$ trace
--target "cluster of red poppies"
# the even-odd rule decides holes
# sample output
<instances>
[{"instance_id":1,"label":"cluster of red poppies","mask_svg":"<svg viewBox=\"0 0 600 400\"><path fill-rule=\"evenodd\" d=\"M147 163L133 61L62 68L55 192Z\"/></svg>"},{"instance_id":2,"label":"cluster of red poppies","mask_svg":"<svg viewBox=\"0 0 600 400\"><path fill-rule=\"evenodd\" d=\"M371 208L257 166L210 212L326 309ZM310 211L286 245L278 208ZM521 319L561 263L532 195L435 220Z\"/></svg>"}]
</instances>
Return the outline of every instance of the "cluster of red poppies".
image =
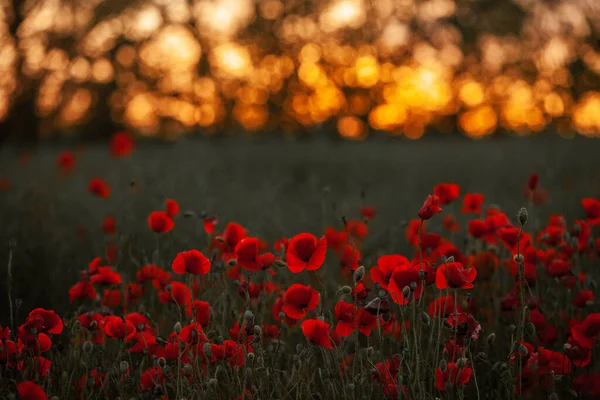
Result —
<instances>
[{"instance_id":1,"label":"cluster of red poppies","mask_svg":"<svg viewBox=\"0 0 600 400\"><path fill-rule=\"evenodd\" d=\"M88 366L78 377L77 396L84 398L94 392L116 397L117 388L135 379L135 390L162 399L181 393L180 379L188 383L207 382L193 396L203 397L214 383L210 376L226 366L235 375L244 369L252 369L252 378L244 378L239 399L262 398L258 374L277 374L275 365L299 371L303 362L320 371L319 360L307 358L303 343L307 343L313 355L323 352L322 363L336 362L336 370L327 373L345 383L345 390L356 390L354 383L366 375L378 388L373 397L420 399L439 391L482 399L484 390L506 399L515 395L535 397L540 389L552 396L567 395L600 396L600 374L594 371L594 349L600 335L600 316L593 291L593 263L598 261L600 241L592 232L600 223L600 200L585 198L582 202L586 217L569 224L565 217L552 214L536 235L527 231L534 210L546 200L548 194L540 187L537 175L531 176L524 190L530 209L520 209L515 222L497 207L484 207L484 196L476 193L464 194L461 214L476 216L466 222L466 247L462 250L438 233L429 231L430 220L461 196L458 184L438 184L406 227L406 238L415 251L409 257L397 254L380 254L373 266L364 265L364 243L376 213L373 207L362 205L359 219L344 220L339 228L328 226L321 237L305 232L270 244L249 234L242 225L232 222L217 233L218 218L201 214L208 247L179 252L166 268L159 263L140 265L129 283L122 276L128 275L111 263L111 256L93 258L69 293L70 302L82 304L76 316L64 320L52 310L34 309L14 333L9 328L0 329L0 362L10 371L17 371L17 391L23 399L44 399L58 390L51 359L61 357L53 342L68 325L70 346L89 354L116 343L120 350L116 360L100 354L98 366ZM147 226L159 238L174 229L181 212L176 201L168 199L163 210L150 213ZM458 218L447 213L441 225L451 237L462 229ZM99 179L91 180L88 191L102 198L110 196L110 187ZM134 148L122 137L113 141L114 154L127 154ZM103 223L103 231L109 236L117 232L115 218L108 216ZM57 162L62 169L75 162L63 153ZM288 342L287 353L280 351L284 336ZM289 349L289 342L297 344L295 352Z\"/></svg>"}]
</instances>

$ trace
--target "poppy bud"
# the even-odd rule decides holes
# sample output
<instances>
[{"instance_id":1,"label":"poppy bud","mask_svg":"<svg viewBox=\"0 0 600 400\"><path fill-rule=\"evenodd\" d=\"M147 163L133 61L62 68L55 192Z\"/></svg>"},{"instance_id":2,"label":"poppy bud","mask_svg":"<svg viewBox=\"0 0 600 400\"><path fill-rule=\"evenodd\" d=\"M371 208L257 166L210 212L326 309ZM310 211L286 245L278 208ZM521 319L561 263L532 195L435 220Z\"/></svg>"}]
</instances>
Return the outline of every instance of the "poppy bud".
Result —
<instances>
[{"instance_id":1,"label":"poppy bud","mask_svg":"<svg viewBox=\"0 0 600 400\"><path fill-rule=\"evenodd\" d=\"M174 331L176 334L180 334L181 330L182 330L182 326L181 321L180 323L179 321L175 323L174 327Z\"/></svg>"},{"instance_id":2,"label":"poppy bud","mask_svg":"<svg viewBox=\"0 0 600 400\"><path fill-rule=\"evenodd\" d=\"M527 347L521 344L518 344L518 351L521 356L526 356L528 354L528 350Z\"/></svg>"},{"instance_id":3,"label":"poppy bud","mask_svg":"<svg viewBox=\"0 0 600 400\"><path fill-rule=\"evenodd\" d=\"M373 356L374 352L374 351L373 347L369 346L368 348L367 346L366 352L368 358L369 356L369 358Z\"/></svg>"},{"instance_id":4,"label":"poppy bud","mask_svg":"<svg viewBox=\"0 0 600 400\"><path fill-rule=\"evenodd\" d=\"M419 277L421 280L425 280L426 275L425 271L421 269L420 271L419 269Z\"/></svg>"},{"instance_id":5,"label":"poppy bud","mask_svg":"<svg viewBox=\"0 0 600 400\"><path fill-rule=\"evenodd\" d=\"M172 286L173 285L169 284L165 286L166 291L168 291L170 293L172 290Z\"/></svg>"},{"instance_id":6,"label":"poppy bud","mask_svg":"<svg viewBox=\"0 0 600 400\"><path fill-rule=\"evenodd\" d=\"M410 290L412 291L416 290L417 286L417 283L415 282L411 282L410 285Z\"/></svg>"},{"instance_id":7,"label":"poppy bud","mask_svg":"<svg viewBox=\"0 0 600 400\"><path fill-rule=\"evenodd\" d=\"M519 264L524 262L524 256L521 254L515 254L513 258L514 261Z\"/></svg>"},{"instance_id":8,"label":"poppy bud","mask_svg":"<svg viewBox=\"0 0 600 400\"><path fill-rule=\"evenodd\" d=\"M457 362L457 366L460 368L462 368L466 367L467 363L467 359L463 357L459 358L458 358Z\"/></svg>"},{"instance_id":9,"label":"poppy bud","mask_svg":"<svg viewBox=\"0 0 600 400\"><path fill-rule=\"evenodd\" d=\"M387 294L385 290L379 290L378 295L379 298L381 299L385 298Z\"/></svg>"},{"instance_id":10,"label":"poppy bud","mask_svg":"<svg viewBox=\"0 0 600 400\"><path fill-rule=\"evenodd\" d=\"M521 226L524 226L526 223L528 219L528 213L527 209L523 207L518 212L517 216Z\"/></svg>"},{"instance_id":11,"label":"poppy bud","mask_svg":"<svg viewBox=\"0 0 600 400\"><path fill-rule=\"evenodd\" d=\"M207 358L211 358L212 356L212 351L210 343L204 343L203 347L203 351L205 355Z\"/></svg>"},{"instance_id":12,"label":"poppy bud","mask_svg":"<svg viewBox=\"0 0 600 400\"><path fill-rule=\"evenodd\" d=\"M93 350L93 344L89 341L85 341L83 345L83 351L86 353L91 353Z\"/></svg>"},{"instance_id":13,"label":"poppy bud","mask_svg":"<svg viewBox=\"0 0 600 400\"><path fill-rule=\"evenodd\" d=\"M404 298L408 298L410 295L410 288L407 286L405 286L402 291L402 294Z\"/></svg>"},{"instance_id":14,"label":"poppy bud","mask_svg":"<svg viewBox=\"0 0 600 400\"><path fill-rule=\"evenodd\" d=\"M261 336L262 334L262 328L261 330L260 326L256 325L254 327L254 334L258 336Z\"/></svg>"},{"instance_id":15,"label":"poppy bud","mask_svg":"<svg viewBox=\"0 0 600 400\"><path fill-rule=\"evenodd\" d=\"M510 324L512 325L509 325L509 330L512 334L513 333L516 331L516 326L514 324Z\"/></svg>"},{"instance_id":16,"label":"poppy bud","mask_svg":"<svg viewBox=\"0 0 600 400\"><path fill-rule=\"evenodd\" d=\"M447 361L445 359L441 359L439 363L439 367L442 372L446 372L447 368Z\"/></svg>"},{"instance_id":17,"label":"poppy bud","mask_svg":"<svg viewBox=\"0 0 600 400\"><path fill-rule=\"evenodd\" d=\"M126 374L129 368L129 365L127 361L121 361L119 364L119 370L121 374Z\"/></svg>"},{"instance_id":18,"label":"poppy bud","mask_svg":"<svg viewBox=\"0 0 600 400\"><path fill-rule=\"evenodd\" d=\"M158 365L162 368L164 368L166 365L166 359L164 357L160 357L158 360Z\"/></svg>"},{"instance_id":19,"label":"poppy bud","mask_svg":"<svg viewBox=\"0 0 600 400\"><path fill-rule=\"evenodd\" d=\"M279 314L278 315L280 320L284 319L286 315L285 314L284 312L279 312Z\"/></svg>"},{"instance_id":20,"label":"poppy bud","mask_svg":"<svg viewBox=\"0 0 600 400\"><path fill-rule=\"evenodd\" d=\"M251 320L254 316L253 312L250 310L246 310L244 316L245 319L247 320Z\"/></svg>"},{"instance_id":21,"label":"poppy bud","mask_svg":"<svg viewBox=\"0 0 600 400\"><path fill-rule=\"evenodd\" d=\"M193 211L189 211L189 210L183 213L184 218L196 217L197 215Z\"/></svg>"},{"instance_id":22,"label":"poppy bud","mask_svg":"<svg viewBox=\"0 0 600 400\"><path fill-rule=\"evenodd\" d=\"M494 344L496 337L495 333L492 333L487 336L487 343L490 345Z\"/></svg>"},{"instance_id":23,"label":"poppy bud","mask_svg":"<svg viewBox=\"0 0 600 400\"><path fill-rule=\"evenodd\" d=\"M363 278L365 273L365 269L364 266L360 266L354 273L354 282L356 283L360 282Z\"/></svg>"},{"instance_id":24,"label":"poppy bud","mask_svg":"<svg viewBox=\"0 0 600 400\"><path fill-rule=\"evenodd\" d=\"M565 343L563 346L564 350L567 351L572 349L572 345L568 343Z\"/></svg>"},{"instance_id":25,"label":"poppy bud","mask_svg":"<svg viewBox=\"0 0 600 400\"><path fill-rule=\"evenodd\" d=\"M487 354L484 352L479 352L477 356L478 359L482 360L486 360L487 358Z\"/></svg>"},{"instance_id":26,"label":"poppy bud","mask_svg":"<svg viewBox=\"0 0 600 400\"><path fill-rule=\"evenodd\" d=\"M214 389L217 388L218 384L218 380L214 378L213 378L209 380L208 385L209 387Z\"/></svg>"},{"instance_id":27,"label":"poppy bud","mask_svg":"<svg viewBox=\"0 0 600 400\"><path fill-rule=\"evenodd\" d=\"M215 237L215 240L221 243L224 243L225 241L223 237L219 236Z\"/></svg>"},{"instance_id":28,"label":"poppy bud","mask_svg":"<svg viewBox=\"0 0 600 400\"><path fill-rule=\"evenodd\" d=\"M350 383L346 385L346 389L349 391L353 392L355 389L355 385L352 383Z\"/></svg>"},{"instance_id":29,"label":"poppy bud","mask_svg":"<svg viewBox=\"0 0 600 400\"><path fill-rule=\"evenodd\" d=\"M192 375L194 371L194 366L193 368L192 364L188 364L186 363L183 368L183 371L185 375Z\"/></svg>"},{"instance_id":30,"label":"poppy bud","mask_svg":"<svg viewBox=\"0 0 600 400\"><path fill-rule=\"evenodd\" d=\"M237 265L237 259L231 259L228 261L228 265L231 267L233 267Z\"/></svg>"},{"instance_id":31,"label":"poppy bud","mask_svg":"<svg viewBox=\"0 0 600 400\"><path fill-rule=\"evenodd\" d=\"M254 353L248 353L247 356L248 361L252 362L252 360L253 362L255 357Z\"/></svg>"},{"instance_id":32,"label":"poppy bud","mask_svg":"<svg viewBox=\"0 0 600 400\"><path fill-rule=\"evenodd\" d=\"M427 312L422 312L421 315L421 319L423 323L425 326L429 326L431 322L431 319Z\"/></svg>"},{"instance_id":33,"label":"poppy bud","mask_svg":"<svg viewBox=\"0 0 600 400\"><path fill-rule=\"evenodd\" d=\"M304 347L302 343L298 343L296 346L296 353L301 353L303 351Z\"/></svg>"},{"instance_id":34,"label":"poppy bud","mask_svg":"<svg viewBox=\"0 0 600 400\"><path fill-rule=\"evenodd\" d=\"M341 293L344 295L350 295L352 292L352 288L350 286L344 285L346 286L342 286L339 291Z\"/></svg>"},{"instance_id":35,"label":"poppy bud","mask_svg":"<svg viewBox=\"0 0 600 400\"><path fill-rule=\"evenodd\" d=\"M280 260L275 260L273 264L274 264L275 267L282 268L287 268L287 264L284 261Z\"/></svg>"}]
</instances>

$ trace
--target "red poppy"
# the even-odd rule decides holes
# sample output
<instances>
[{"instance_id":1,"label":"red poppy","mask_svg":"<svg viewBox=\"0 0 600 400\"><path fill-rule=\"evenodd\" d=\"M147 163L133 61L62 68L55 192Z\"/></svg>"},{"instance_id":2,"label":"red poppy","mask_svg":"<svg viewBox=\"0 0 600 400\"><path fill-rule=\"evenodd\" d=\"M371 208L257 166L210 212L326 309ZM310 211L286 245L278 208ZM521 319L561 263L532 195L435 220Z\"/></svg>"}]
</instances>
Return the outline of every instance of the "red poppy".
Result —
<instances>
[{"instance_id":1,"label":"red poppy","mask_svg":"<svg viewBox=\"0 0 600 400\"><path fill-rule=\"evenodd\" d=\"M22 381L17 386L17 392L19 393L19 397L23 400L47 400L48 398L45 392L42 387L32 381Z\"/></svg>"},{"instance_id":2,"label":"red poppy","mask_svg":"<svg viewBox=\"0 0 600 400\"><path fill-rule=\"evenodd\" d=\"M134 149L135 143L131 135L126 132L117 132L111 137L110 144L110 153L115 157L124 157L130 155Z\"/></svg>"},{"instance_id":3,"label":"red poppy","mask_svg":"<svg viewBox=\"0 0 600 400\"><path fill-rule=\"evenodd\" d=\"M480 219L477 219L468 221L468 234L477 239L483 238L491 233L490 225L485 221Z\"/></svg>"},{"instance_id":4,"label":"red poppy","mask_svg":"<svg viewBox=\"0 0 600 400\"><path fill-rule=\"evenodd\" d=\"M210 311L211 311L209 303L201 300L195 300L193 304L193 308L195 309L195 321L199 323L204 327L208 325L210 318Z\"/></svg>"},{"instance_id":5,"label":"red poppy","mask_svg":"<svg viewBox=\"0 0 600 400\"><path fill-rule=\"evenodd\" d=\"M581 203L587 216L587 222L591 225L596 225L600 224L600 200L592 198L583 198Z\"/></svg>"},{"instance_id":6,"label":"red poppy","mask_svg":"<svg viewBox=\"0 0 600 400\"><path fill-rule=\"evenodd\" d=\"M338 322L337 322L335 330L338 335L342 337L348 336L356 329L357 323L357 310L355 305L344 301L339 301L336 305L334 309L335 317Z\"/></svg>"},{"instance_id":7,"label":"red poppy","mask_svg":"<svg viewBox=\"0 0 600 400\"><path fill-rule=\"evenodd\" d=\"M222 235L223 240L224 240L228 247L228 250L233 250L239 241L247 236L246 230L240 225L236 223L232 222L227 225Z\"/></svg>"},{"instance_id":8,"label":"red poppy","mask_svg":"<svg viewBox=\"0 0 600 400\"><path fill-rule=\"evenodd\" d=\"M154 327L148 318L142 314L136 312L132 312L125 315L125 319L131 322L138 330L154 334L156 331Z\"/></svg>"},{"instance_id":9,"label":"red poppy","mask_svg":"<svg viewBox=\"0 0 600 400\"><path fill-rule=\"evenodd\" d=\"M578 324L571 329L571 334L576 341L583 347L587 349L593 349L594 346L597 340L600 336L600 313L592 313L587 316L584 321Z\"/></svg>"},{"instance_id":10,"label":"red poppy","mask_svg":"<svg viewBox=\"0 0 600 400\"><path fill-rule=\"evenodd\" d=\"M97 272L90 276L90 281L92 284L109 285L116 285L122 283L121 276L116 272L111 269L112 268L107 266L98 268Z\"/></svg>"},{"instance_id":11,"label":"red poppy","mask_svg":"<svg viewBox=\"0 0 600 400\"><path fill-rule=\"evenodd\" d=\"M553 373L559 375L569 374L571 370L571 363L567 356L561 353L548 350L540 346L537 351L537 357L534 356L529 359L528 365L537 365L536 373L540 375L548 375Z\"/></svg>"},{"instance_id":12,"label":"red poppy","mask_svg":"<svg viewBox=\"0 0 600 400\"><path fill-rule=\"evenodd\" d=\"M405 235L407 240L410 245L416 247L418 243L419 239L419 229L421 230L421 234L425 232L426 222L420 219L412 219L408 224L405 231Z\"/></svg>"},{"instance_id":13,"label":"red poppy","mask_svg":"<svg viewBox=\"0 0 600 400\"><path fill-rule=\"evenodd\" d=\"M101 302L102 305L109 308L117 308L122 304L123 298L121 290L117 289L105 289Z\"/></svg>"},{"instance_id":14,"label":"red poppy","mask_svg":"<svg viewBox=\"0 0 600 400\"><path fill-rule=\"evenodd\" d=\"M332 227L326 227L325 230L325 236L328 248L329 248L337 252L341 251L348 241L348 233L345 229L340 231L339 231Z\"/></svg>"},{"instance_id":15,"label":"red poppy","mask_svg":"<svg viewBox=\"0 0 600 400\"><path fill-rule=\"evenodd\" d=\"M302 331L307 340L311 342L316 345L323 347L327 349L333 349L333 344L329 335L330 329L330 325L318 319L308 319L301 324Z\"/></svg>"},{"instance_id":16,"label":"red poppy","mask_svg":"<svg viewBox=\"0 0 600 400\"><path fill-rule=\"evenodd\" d=\"M458 367L456 363L450 362L452 363L447 363L445 370L440 367L436 368L436 388L441 391L446 391L446 382L454 386L461 386L466 385L469 381L472 374L472 369L467 366L462 368Z\"/></svg>"},{"instance_id":17,"label":"red poppy","mask_svg":"<svg viewBox=\"0 0 600 400\"><path fill-rule=\"evenodd\" d=\"M72 303L77 300L83 300L87 299L94 300L96 299L97 293L93 285L88 281L79 281L73 286L68 290L69 298L69 302Z\"/></svg>"},{"instance_id":18,"label":"red poppy","mask_svg":"<svg viewBox=\"0 0 600 400\"><path fill-rule=\"evenodd\" d=\"M215 216L208 216L203 218L203 226L204 230L207 235L211 235L214 231L214 229L218 223L218 218Z\"/></svg>"},{"instance_id":19,"label":"red poppy","mask_svg":"<svg viewBox=\"0 0 600 400\"><path fill-rule=\"evenodd\" d=\"M457 312L462 314L463 310L460 304L456 302L454 296L450 294L451 295L446 296L442 296L433 300L428 307L428 314L433 317L436 318L440 317L445 318L452 314ZM457 307L455 311L455 309L455 303Z\"/></svg>"},{"instance_id":20,"label":"red poppy","mask_svg":"<svg viewBox=\"0 0 600 400\"><path fill-rule=\"evenodd\" d=\"M229 364L232 368L236 366L241 367L243 366L245 357L244 354L244 346L231 340L224 340L222 344L219 345L215 344L210 345L212 354L211 361L213 363L219 360L228 360Z\"/></svg>"},{"instance_id":21,"label":"red poppy","mask_svg":"<svg viewBox=\"0 0 600 400\"><path fill-rule=\"evenodd\" d=\"M600 372L589 372L575 378L573 381L573 390L582 393L590 398L600 398Z\"/></svg>"},{"instance_id":22,"label":"red poppy","mask_svg":"<svg viewBox=\"0 0 600 400\"><path fill-rule=\"evenodd\" d=\"M75 158L74 154L70 151L64 151L58 156L57 161L57 165L62 171L66 172L70 171L73 167L75 163Z\"/></svg>"},{"instance_id":23,"label":"red poppy","mask_svg":"<svg viewBox=\"0 0 600 400\"><path fill-rule=\"evenodd\" d=\"M106 216L103 222L102 227L103 232L108 235L112 235L115 234L116 230L116 219L112 216L108 215L110 216Z\"/></svg>"},{"instance_id":24,"label":"red poppy","mask_svg":"<svg viewBox=\"0 0 600 400\"><path fill-rule=\"evenodd\" d=\"M582 308L588 305L590 305L594 303L594 294L591 290L585 289L579 291L573 301L573 305L578 308Z\"/></svg>"},{"instance_id":25,"label":"red poppy","mask_svg":"<svg viewBox=\"0 0 600 400\"><path fill-rule=\"evenodd\" d=\"M319 269L323 264L326 256L327 244L325 237L321 237L318 241L314 235L307 233L303 233L293 237L290 241L286 251L286 262L291 272L298 273L306 269L310 271Z\"/></svg>"},{"instance_id":26,"label":"red poppy","mask_svg":"<svg viewBox=\"0 0 600 400\"><path fill-rule=\"evenodd\" d=\"M484 200L484 195L477 193L469 193L464 196L463 201L463 207L461 211L464 213L469 213L482 214L482 207Z\"/></svg>"},{"instance_id":27,"label":"red poppy","mask_svg":"<svg viewBox=\"0 0 600 400\"><path fill-rule=\"evenodd\" d=\"M319 302L320 297L319 293L310 286L307 286L299 284L292 284L287 290L284 295L282 310L289 317L296 319L303 319L309 312L317 307Z\"/></svg>"},{"instance_id":28,"label":"red poppy","mask_svg":"<svg viewBox=\"0 0 600 400\"><path fill-rule=\"evenodd\" d=\"M111 190L109 186L106 182L99 178L94 178L89 181L88 187L88 191L97 197L102 198L107 198L111 195Z\"/></svg>"},{"instance_id":29,"label":"red poppy","mask_svg":"<svg viewBox=\"0 0 600 400\"><path fill-rule=\"evenodd\" d=\"M375 208L372 206L361 206L359 210L360 215L364 218L368 220L371 220L375 218L376 212Z\"/></svg>"},{"instance_id":30,"label":"red poppy","mask_svg":"<svg viewBox=\"0 0 600 400\"><path fill-rule=\"evenodd\" d=\"M135 283L128 283L125 288L126 304L126 305L131 304L137 303L144 293L144 289L142 285Z\"/></svg>"},{"instance_id":31,"label":"red poppy","mask_svg":"<svg viewBox=\"0 0 600 400\"><path fill-rule=\"evenodd\" d=\"M259 256L259 239L252 237L246 237L238 242L234 251L237 258L237 264L245 270L256 272L271 266L275 259L272 253L266 253Z\"/></svg>"},{"instance_id":32,"label":"red poppy","mask_svg":"<svg viewBox=\"0 0 600 400\"><path fill-rule=\"evenodd\" d=\"M452 233L459 232L460 230L460 226L455 216L449 214L444 217L442 222L445 230Z\"/></svg>"},{"instance_id":33,"label":"red poppy","mask_svg":"<svg viewBox=\"0 0 600 400\"><path fill-rule=\"evenodd\" d=\"M136 279L138 283L142 283L148 281L152 281L154 287L158 289L163 289L171 280L171 274L155 265L145 265L137 271L136 275Z\"/></svg>"},{"instance_id":34,"label":"red poppy","mask_svg":"<svg viewBox=\"0 0 600 400\"><path fill-rule=\"evenodd\" d=\"M428 220L436 214L442 211L440 204L440 199L435 195L428 195L428 196L424 203L420 209L418 215L421 220Z\"/></svg>"},{"instance_id":35,"label":"red poppy","mask_svg":"<svg viewBox=\"0 0 600 400\"><path fill-rule=\"evenodd\" d=\"M50 360L42 356L35 356L32 360L36 367L35 371L31 371L33 375L37 373L42 377L46 377L47 376L52 364ZM26 364L25 360L21 360L17 365L17 369L21 372L22 376L28 376L28 368L30 365L29 361Z\"/></svg>"},{"instance_id":36,"label":"red poppy","mask_svg":"<svg viewBox=\"0 0 600 400\"><path fill-rule=\"evenodd\" d=\"M346 224L346 228L350 235L357 239L362 240L368 235L369 230L368 226L365 222L357 220L349 220Z\"/></svg>"},{"instance_id":37,"label":"red poppy","mask_svg":"<svg viewBox=\"0 0 600 400\"><path fill-rule=\"evenodd\" d=\"M420 276L420 269L417 264L413 265L407 264L401 264L395 268L390 279L388 288L392 299L395 303L403 305L408 303L409 299L404 297L403 291L405 287L410 287L413 283L415 286L414 290L411 290L414 300L418 300L422 293L422 282Z\"/></svg>"},{"instance_id":38,"label":"red poppy","mask_svg":"<svg viewBox=\"0 0 600 400\"><path fill-rule=\"evenodd\" d=\"M184 284L180 282L174 281L167 285L164 291L158 293L159 298L162 303L175 303L180 306L191 306L191 292L189 288Z\"/></svg>"},{"instance_id":39,"label":"red poppy","mask_svg":"<svg viewBox=\"0 0 600 400\"><path fill-rule=\"evenodd\" d=\"M293 326L297 324L298 320L290 317L283 312L284 298L284 294L280 294L275 300L272 310L272 314L275 320L280 321L284 321L288 326Z\"/></svg>"},{"instance_id":40,"label":"red poppy","mask_svg":"<svg viewBox=\"0 0 600 400\"><path fill-rule=\"evenodd\" d=\"M192 249L192 250L180 252L173 261L172 266L172 270L177 274L182 274L189 273L195 275L204 275L208 273L211 267L210 260L198 250Z\"/></svg>"},{"instance_id":41,"label":"red poppy","mask_svg":"<svg viewBox=\"0 0 600 400\"><path fill-rule=\"evenodd\" d=\"M168 216L166 212L160 211L155 211L149 214L148 221L148 225L150 229L154 232L159 233L165 233L171 231L174 227L174 222L171 217Z\"/></svg>"},{"instance_id":42,"label":"red poppy","mask_svg":"<svg viewBox=\"0 0 600 400\"><path fill-rule=\"evenodd\" d=\"M173 218L179 213L180 209L178 204L175 200L171 199L167 199L165 205L165 211L167 215L171 218Z\"/></svg>"},{"instance_id":43,"label":"red poppy","mask_svg":"<svg viewBox=\"0 0 600 400\"><path fill-rule=\"evenodd\" d=\"M106 322L103 328L106 335L112 338L128 341L134 338L137 332L135 327L132 322L120 317L113 316L104 317Z\"/></svg>"},{"instance_id":44,"label":"red poppy","mask_svg":"<svg viewBox=\"0 0 600 400\"><path fill-rule=\"evenodd\" d=\"M434 195L438 197L440 202L440 206L448 204L452 202L458 198L460 194L460 189L459 185L452 183L443 183L435 186L434 189Z\"/></svg>"},{"instance_id":45,"label":"red poppy","mask_svg":"<svg viewBox=\"0 0 600 400\"><path fill-rule=\"evenodd\" d=\"M471 283L476 279L477 271L473 268L469 268L465 269L461 263L457 262L451 262L449 263L444 263L436 270L436 287L439 289L453 288L454 289L458 288L463 289L471 289L475 286Z\"/></svg>"},{"instance_id":46,"label":"red poppy","mask_svg":"<svg viewBox=\"0 0 600 400\"><path fill-rule=\"evenodd\" d=\"M455 335L457 344L462 345L466 339L474 340L478 339L481 331L481 325L471 313L452 313L446 320L447 324L452 328L453 332L452 334Z\"/></svg>"},{"instance_id":47,"label":"red poppy","mask_svg":"<svg viewBox=\"0 0 600 400\"><path fill-rule=\"evenodd\" d=\"M148 369L141 374L140 379L140 391L147 391L152 389L156 386L161 386L165 383L166 379L160 366L155 366Z\"/></svg>"},{"instance_id":48,"label":"red poppy","mask_svg":"<svg viewBox=\"0 0 600 400\"><path fill-rule=\"evenodd\" d=\"M551 277L563 277L570 273L571 269L571 265L569 261L557 258L550 261L546 266L546 273Z\"/></svg>"},{"instance_id":49,"label":"red poppy","mask_svg":"<svg viewBox=\"0 0 600 400\"><path fill-rule=\"evenodd\" d=\"M38 332L41 332L59 335L63 330L63 321L54 310L48 310L41 308L36 308L30 312L26 321L26 325L30 328L36 328Z\"/></svg>"},{"instance_id":50,"label":"red poppy","mask_svg":"<svg viewBox=\"0 0 600 400\"><path fill-rule=\"evenodd\" d=\"M380 287L387 290L392 274L397 266L406 264L406 266L410 264L409 260L404 256L398 255L392 254L394 255L385 255L380 257L377 261L377 265L370 269L369 273L371 278L374 283L379 283Z\"/></svg>"},{"instance_id":51,"label":"red poppy","mask_svg":"<svg viewBox=\"0 0 600 400\"><path fill-rule=\"evenodd\" d=\"M536 189L538 185L539 181L539 177L537 173L533 173L529 178L528 181L527 188L532 191Z\"/></svg>"}]
</instances>

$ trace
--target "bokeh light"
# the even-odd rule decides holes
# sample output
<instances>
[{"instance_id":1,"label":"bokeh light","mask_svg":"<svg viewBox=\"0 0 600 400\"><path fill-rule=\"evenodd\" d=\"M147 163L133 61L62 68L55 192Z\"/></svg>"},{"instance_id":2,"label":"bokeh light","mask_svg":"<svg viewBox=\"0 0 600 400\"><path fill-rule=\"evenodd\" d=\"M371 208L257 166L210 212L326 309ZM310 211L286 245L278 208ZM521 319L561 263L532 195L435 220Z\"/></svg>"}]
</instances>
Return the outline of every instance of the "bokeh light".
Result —
<instances>
[{"instance_id":1,"label":"bokeh light","mask_svg":"<svg viewBox=\"0 0 600 400\"><path fill-rule=\"evenodd\" d=\"M487 6L478 1L438 0L380 0L372 3L362 0L287 1L277 0L159 0L114 2L97 0L24 0L17 9L0 5L0 120L7 120L16 104L28 100L36 114L58 133L100 118L111 118L115 123L145 135L171 136L200 130L212 135L238 126L247 131L283 130L300 134L328 122L345 138L359 140L376 131L416 139L428 131L459 131L473 139L503 131L524 135L550 130L567 137L566 129L589 137L600 135L600 52L597 47L600 28L600 7L592 0L513 0Z\"/></svg>"}]
</instances>

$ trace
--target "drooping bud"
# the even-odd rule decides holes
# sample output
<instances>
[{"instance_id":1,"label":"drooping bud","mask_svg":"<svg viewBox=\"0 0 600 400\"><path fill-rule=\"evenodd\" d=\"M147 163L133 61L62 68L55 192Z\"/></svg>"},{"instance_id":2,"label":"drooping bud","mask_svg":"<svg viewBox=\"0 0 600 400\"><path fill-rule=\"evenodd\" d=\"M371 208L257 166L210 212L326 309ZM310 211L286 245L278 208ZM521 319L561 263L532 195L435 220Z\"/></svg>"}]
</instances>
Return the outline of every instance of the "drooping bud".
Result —
<instances>
[{"instance_id":1,"label":"drooping bud","mask_svg":"<svg viewBox=\"0 0 600 400\"><path fill-rule=\"evenodd\" d=\"M517 216L521 226L524 226L526 223L528 219L528 212L526 208L522 207L518 212Z\"/></svg>"},{"instance_id":2,"label":"drooping bud","mask_svg":"<svg viewBox=\"0 0 600 400\"><path fill-rule=\"evenodd\" d=\"M410 288L409 286L405 286L402 291L402 294L404 298L408 298L410 295Z\"/></svg>"},{"instance_id":3,"label":"drooping bud","mask_svg":"<svg viewBox=\"0 0 600 400\"><path fill-rule=\"evenodd\" d=\"M344 295L350 295L352 292L352 288L350 286L344 285L346 286L342 286L339 291L341 293Z\"/></svg>"},{"instance_id":4,"label":"drooping bud","mask_svg":"<svg viewBox=\"0 0 600 400\"><path fill-rule=\"evenodd\" d=\"M89 341L85 341L83 345L83 350L84 352L89 354L90 353L93 351L93 344Z\"/></svg>"},{"instance_id":5,"label":"drooping bud","mask_svg":"<svg viewBox=\"0 0 600 400\"><path fill-rule=\"evenodd\" d=\"M365 269L364 266L360 266L354 273L354 281L355 283L359 283L364 277L365 273Z\"/></svg>"},{"instance_id":6,"label":"drooping bud","mask_svg":"<svg viewBox=\"0 0 600 400\"><path fill-rule=\"evenodd\" d=\"M129 369L129 365L127 361L121 361L119 364L119 370L121 374L125 374L127 373Z\"/></svg>"},{"instance_id":7,"label":"drooping bud","mask_svg":"<svg viewBox=\"0 0 600 400\"><path fill-rule=\"evenodd\" d=\"M213 378L209 380L208 385L209 387L214 389L217 388L218 384L218 380L214 378Z\"/></svg>"},{"instance_id":8,"label":"drooping bud","mask_svg":"<svg viewBox=\"0 0 600 400\"><path fill-rule=\"evenodd\" d=\"M425 326L429 326L431 322L431 318L427 312L423 311L421 314L421 319L423 323Z\"/></svg>"},{"instance_id":9,"label":"drooping bud","mask_svg":"<svg viewBox=\"0 0 600 400\"><path fill-rule=\"evenodd\" d=\"M160 357L158 360L158 365L162 368L164 368L165 367L167 363L165 358L164 357Z\"/></svg>"},{"instance_id":10,"label":"drooping bud","mask_svg":"<svg viewBox=\"0 0 600 400\"><path fill-rule=\"evenodd\" d=\"M487 343L490 345L494 344L496 339L496 334L494 333L492 333L487 336Z\"/></svg>"},{"instance_id":11,"label":"drooping bud","mask_svg":"<svg viewBox=\"0 0 600 400\"><path fill-rule=\"evenodd\" d=\"M257 336L261 336L262 334L262 330L260 326L256 325L254 327L254 334Z\"/></svg>"}]
</instances>

